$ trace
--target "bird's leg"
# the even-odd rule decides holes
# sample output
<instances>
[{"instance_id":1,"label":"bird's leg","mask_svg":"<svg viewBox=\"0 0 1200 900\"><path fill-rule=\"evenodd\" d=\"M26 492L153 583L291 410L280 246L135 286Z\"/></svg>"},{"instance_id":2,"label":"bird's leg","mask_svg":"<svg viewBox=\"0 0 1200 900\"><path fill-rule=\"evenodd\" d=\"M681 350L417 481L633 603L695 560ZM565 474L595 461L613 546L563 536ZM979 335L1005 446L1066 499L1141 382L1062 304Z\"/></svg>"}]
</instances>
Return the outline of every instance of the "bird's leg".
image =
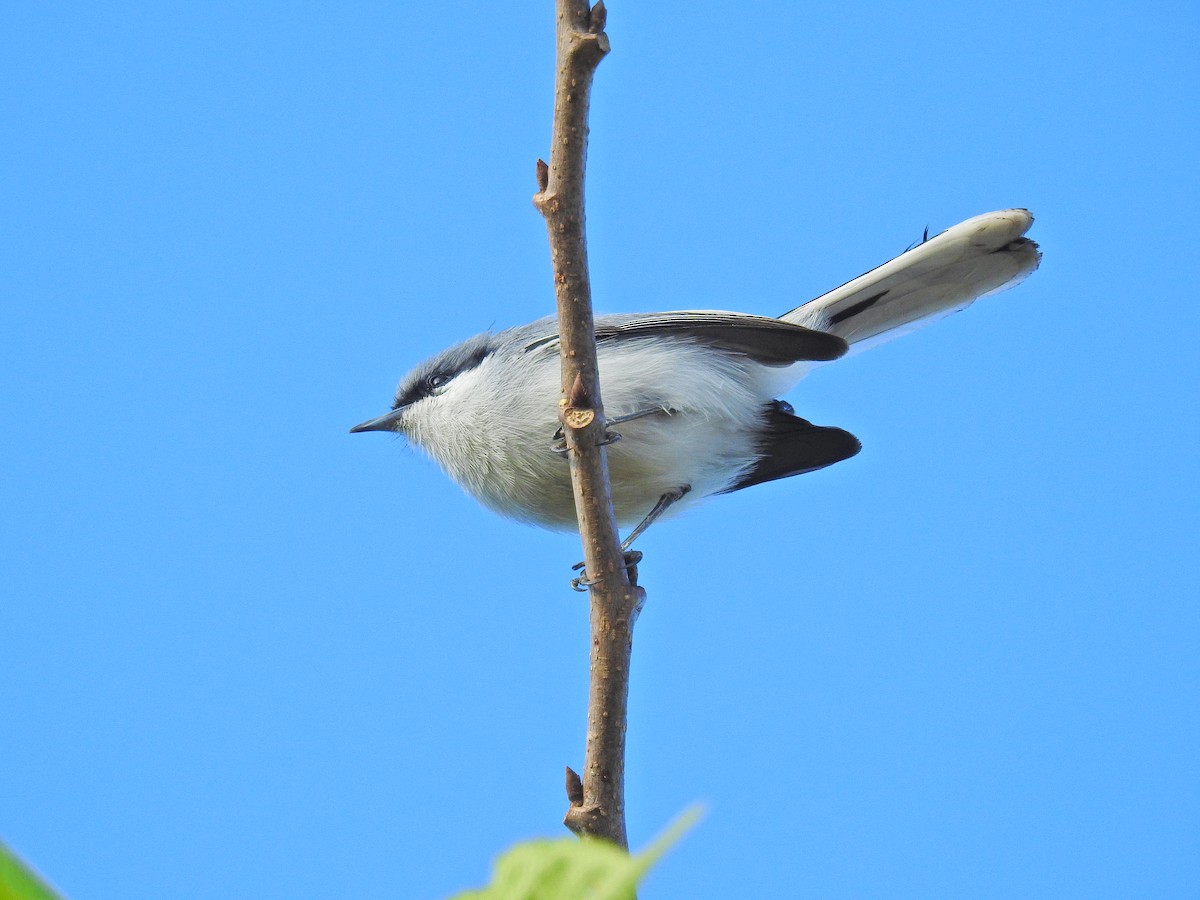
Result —
<instances>
[{"instance_id":1,"label":"bird's leg","mask_svg":"<svg viewBox=\"0 0 1200 900\"><path fill-rule=\"evenodd\" d=\"M605 423L606 427L661 413L668 415L675 414L675 410L659 406L608 419ZM568 452L561 424L553 436L552 450L565 459ZM622 438L619 433L606 431L606 437L600 442L600 446L605 446L616 442Z\"/></svg>"},{"instance_id":2,"label":"bird's leg","mask_svg":"<svg viewBox=\"0 0 1200 900\"><path fill-rule=\"evenodd\" d=\"M684 485L662 495L648 514L630 533L622 543L622 550L628 551L635 540L676 502L682 499L691 489L691 485Z\"/></svg>"},{"instance_id":3,"label":"bird's leg","mask_svg":"<svg viewBox=\"0 0 1200 900\"><path fill-rule=\"evenodd\" d=\"M689 493L691 489L691 485L684 485L662 494L651 510L620 545L625 554L625 567L630 568L636 566L641 560L643 555L638 551L630 550L631 545L644 531L667 511L671 506ZM575 590L580 591L595 583L584 569L578 577L572 580L571 585ZM583 570L585 563L581 561L573 566L573 570Z\"/></svg>"},{"instance_id":4,"label":"bird's leg","mask_svg":"<svg viewBox=\"0 0 1200 900\"><path fill-rule=\"evenodd\" d=\"M618 424L656 414L674 415L677 411L673 409L660 406L655 407L616 417L607 420L605 424L610 425Z\"/></svg>"}]
</instances>

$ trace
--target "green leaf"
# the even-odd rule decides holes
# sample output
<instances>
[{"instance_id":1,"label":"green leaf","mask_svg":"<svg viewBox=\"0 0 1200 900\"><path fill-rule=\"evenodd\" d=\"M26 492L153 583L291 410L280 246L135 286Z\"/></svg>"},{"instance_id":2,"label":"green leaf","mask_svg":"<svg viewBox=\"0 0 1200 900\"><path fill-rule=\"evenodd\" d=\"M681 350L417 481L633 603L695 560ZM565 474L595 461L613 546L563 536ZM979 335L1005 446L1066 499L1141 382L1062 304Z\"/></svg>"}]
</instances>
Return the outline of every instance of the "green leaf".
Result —
<instances>
[{"instance_id":1,"label":"green leaf","mask_svg":"<svg viewBox=\"0 0 1200 900\"><path fill-rule=\"evenodd\" d=\"M628 900L633 897L636 885L651 867L700 817L700 809L692 808L682 815L646 849L633 856L607 842L590 838L571 838L534 840L514 846L497 860L491 884L481 890L459 893L452 900L599 900Z\"/></svg>"},{"instance_id":2,"label":"green leaf","mask_svg":"<svg viewBox=\"0 0 1200 900\"><path fill-rule=\"evenodd\" d=\"M4 845L0 843L0 900L60 900L60 896L55 892L29 867Z\"/></svg>"}]
</instances>

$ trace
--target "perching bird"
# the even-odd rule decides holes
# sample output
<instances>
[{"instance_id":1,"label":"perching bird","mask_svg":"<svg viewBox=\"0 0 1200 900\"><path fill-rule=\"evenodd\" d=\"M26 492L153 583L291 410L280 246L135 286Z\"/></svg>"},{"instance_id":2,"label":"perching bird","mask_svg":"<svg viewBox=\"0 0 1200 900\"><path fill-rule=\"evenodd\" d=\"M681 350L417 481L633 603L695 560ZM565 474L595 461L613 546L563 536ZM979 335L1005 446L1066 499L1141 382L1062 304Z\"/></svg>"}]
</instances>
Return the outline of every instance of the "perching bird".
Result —
<instances>
[{"instance_id":1,"label":"perching bird","mask_svg":"<svg viewBox=\"0 0 1200 900\"><path fill-rule=\"evenodd\" d=\"M1020 282L1037 268L1041 256L1036 244L1023 236L1034 220L1027 210L1011 209L977 216L947 230L835 290L775 318L712 310L596 316L596 335L602 399L607 421L622 438L607 448L613 505L619 524L641 523L629 540L669 507L673 514L707 497L826 467L857 454L861 443L845 430L810 424L778 398L816 366L913 330ZM429 454L463 489L500 514L557 530L578 527L568 467L555 443L559 427L560 363L556 320L552 316L530 324L473 337L420 364L400 382L391 412L354 427L351 431L395 431Z\"/></svg>"}]
</instances>

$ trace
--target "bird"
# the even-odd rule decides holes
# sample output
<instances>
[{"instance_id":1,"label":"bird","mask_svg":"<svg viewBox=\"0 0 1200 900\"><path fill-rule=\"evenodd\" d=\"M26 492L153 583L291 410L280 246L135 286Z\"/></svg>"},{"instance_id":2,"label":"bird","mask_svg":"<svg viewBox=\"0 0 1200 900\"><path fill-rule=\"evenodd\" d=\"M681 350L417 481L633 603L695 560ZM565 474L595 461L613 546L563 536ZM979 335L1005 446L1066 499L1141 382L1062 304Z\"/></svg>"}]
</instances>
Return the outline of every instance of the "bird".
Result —
<instances>
[{"instance_id":1,"label":"bird","mask_svg":"<svg viewBox=\"0 0 1200 900\"><path fill-rule=\"evenodd\" d=\"M922 327L1021 282L1039 266L1042 252L1026 234L1034 220L1028 210L1015 208L975 216L917 244L895 258L829 292L776 317L715 310L691 310L597 315L594 320L601 393L606 421L621 438L607 448L612 504L619 526L635 525L623 547L659 518L675 515L711 497L823 468L857 455L862 445L849 431L804 420L782 396L813 369ZM556 318L548 317L525 325L476 335L420 363L400 380L390 411L353 427L351 433L382 431L398 434L432 458L454 482L485 506L507 517L558 531L578 528L560 424L560 349Z\"/></svg>"}]
</instances>

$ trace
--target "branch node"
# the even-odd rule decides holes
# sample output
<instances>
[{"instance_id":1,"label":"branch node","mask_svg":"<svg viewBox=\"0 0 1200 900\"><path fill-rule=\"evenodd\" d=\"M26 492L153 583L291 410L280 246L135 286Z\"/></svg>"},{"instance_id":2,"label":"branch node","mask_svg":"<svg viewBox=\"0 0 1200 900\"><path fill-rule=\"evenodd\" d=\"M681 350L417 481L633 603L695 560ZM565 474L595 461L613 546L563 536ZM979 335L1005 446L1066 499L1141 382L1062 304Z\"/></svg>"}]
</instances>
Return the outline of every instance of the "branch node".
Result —
<instances>
[{"instance_id":1,"label":"branch node","mask_svg":"<svg viewBox=\"0 0 1200 900\"><path fill-rule=\"evenodd\" d=\"M581 373L577 371L568 398L565 403L560 403L561 410L560 415L562 421L566 427L576 430L584 429L596 419L596 413L590 392L587 388Z\"/></svg>"},{"instance_id":2,"label":"branch node","mask_svg":"<svg viewBox=\"0 0 1200 900\"><path fill-rule=\"evenodd\" d=\"M644 606L647 595L645 589L633 584L633 604L630 612L629 621L631 630L636 623ZM631 568L631 580L636 582L637 573L636 564Z\"/></svg>"},{"instance_id":3,"label":"branch node","mask_svg":"<svg viewBox=\"0 0 1200 900\"><path fill-rule=\"evenodd\" d=\"M568 799L571 806L574 807L582 806L584 799L584 793L581 777L568 765L565 769L565 786Z\"/></svg>"},{"instance_id":4,"label":"branch node","mask_svg":"<svg viewBox=\"0 0 1200 900\"><path fill-rule=\"evenodd\" d=\"M622 846L612 834L612 824L603 808L593 805L588 806L578 805L570 807L564 817L563 822L566 827L575 834L580 836L587 835L604 839Z\"/></svg>"},{"instance_id":5,"label":"branch node","mask_svg":"<svg viewBox=\"0 0 1200 900\"><path fill-rule=\"evenodd\" d=\"M584 407L568 407L562 411L562 420L567 427L574 430L581 430L591 424L596 419L596 410Z\"/></svg>"},{"instance_id":6,"label":"branch node","mask_svg":"<svg viewBox=\"0 0 1200 900\"><path fill-rule=\"evenodd\" d=\"M573 34L572 52L580 57L590 69L594 69L602 58L610 52L611 46L607 34L602 31L598 33L587 31L585 32L577 32ZM567 99L572 99L569 94Z\"/></svg>"},{"instance_id":7,"label":"branch node","mask_svg":"<svg viewBox=\"0 0 1200 900\"><path fill-rule=\"evenodd\" d=\"M570 407L589 407L593 405L592 399L582 376L582 372L576 372L570 391L567 405Z\"/></svg>"},{"instance_id":8,"label":"branch node","mask_svg":"<svg viewBox=\"0 0 1200 900\"><path fill-rule=\"evenodd\" d=\"M597 34L603 31L606 25L607 15L607 10L603 0L598 0L589 12L588 31Z\"/></svg>"}]
</instances>

